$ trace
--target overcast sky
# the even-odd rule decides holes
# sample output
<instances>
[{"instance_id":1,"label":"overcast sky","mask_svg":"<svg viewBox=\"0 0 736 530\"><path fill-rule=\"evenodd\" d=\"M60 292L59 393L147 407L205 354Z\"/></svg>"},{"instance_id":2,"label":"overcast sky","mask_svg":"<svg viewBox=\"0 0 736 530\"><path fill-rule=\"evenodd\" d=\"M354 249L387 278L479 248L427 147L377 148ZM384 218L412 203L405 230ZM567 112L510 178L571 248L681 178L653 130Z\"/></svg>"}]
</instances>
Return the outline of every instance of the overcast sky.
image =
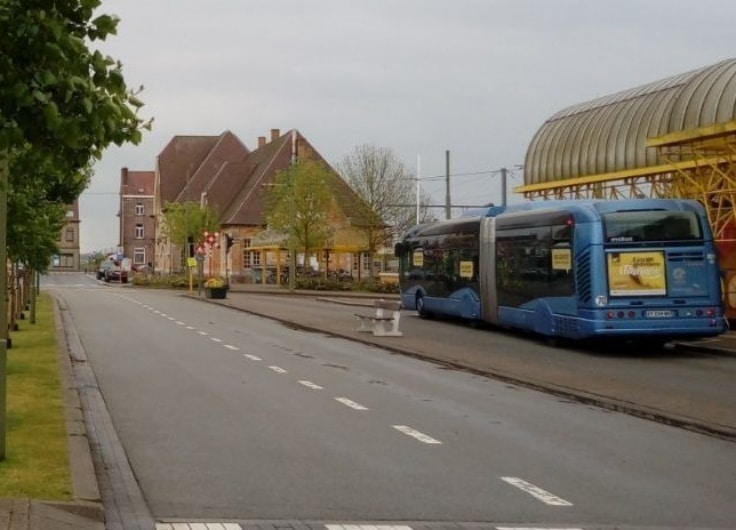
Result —
<instances>
[{"instance_id":1,"label":"overcast sky","mask_svg":"<svg viewBox=\"0 0 736 530\"><path fill-rule=\"evenodd\" d=\"M392 148L438 205L445 202L445 151L450 151L451 201L459 206L501 202L499 168L515 169L508 190L523 183L522 163L533 135L551 115L565 107L735 57L736 2L729 0L700 0L694 3L656 0L103 0L100 12L120 16L119 32L102 45L101 50L122 62L129 87L144 85L142 117L154 117L154 126L139 146L111 147L96 166L92 184L80 199L82 252L114 248L118 242L118 197L120 169L154 170L157 156L174 135L218 135L230 129L251 149L256 149L258 136L270 136L270 129L298 129L333 166L360 143Z\"/></svg>"}]
</instances>

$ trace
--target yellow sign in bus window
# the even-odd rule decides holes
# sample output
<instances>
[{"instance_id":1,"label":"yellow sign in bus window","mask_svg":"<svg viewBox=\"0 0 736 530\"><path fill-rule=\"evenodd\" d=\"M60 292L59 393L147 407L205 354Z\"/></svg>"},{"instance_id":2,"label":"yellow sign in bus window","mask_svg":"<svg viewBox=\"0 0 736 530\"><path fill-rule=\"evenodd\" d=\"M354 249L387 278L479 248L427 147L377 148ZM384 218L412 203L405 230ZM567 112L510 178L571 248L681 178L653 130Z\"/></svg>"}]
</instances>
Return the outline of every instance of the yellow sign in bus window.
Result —
<instances>
[{"instance_id":1,"label":"yellow sign in bus window","mask_svg":"<svg viewBox=\"0 0 736 530\"><path fill-rule=\"evenodd\" d=\"M473 261L461 261L459 265L460 265L459 272L461 278L465 278L469 279L473 277Z\"/></svg>"},{"instance_id":2,"label":"yellow sign in bus window","mask_svg":"<svg viewBox=\"0 0 736 530\"><path fill-rule=\"evenodd\" d=\"M414 266L419 268L423 267L423 250L419 249L421 250L415 250L413 253L412 262Z\"/></svg>"},{"instance_id":3,"label":"yellow sign in bus window","mask_svg":"<svg viewBox=\"0 0 736 530\"><path fill-rule=\"evenodd\" d=\"M608 254L608 272L609 290L611 296L635 296L639 295L650 296L666 294L666 283L665 260L663 252L615 252Z\"/></svg>"},{"instance_id":4,"label":"yellow sign in bus window","mask_svg":"<svg viewBox=\"0 0 736 530\"><path fill-rule=\"evenodd\" d=\"M570 271L572 268L572 264L571 251L569 248L565 248L555 249L553 248L551 252L552 262L552 270L559 270Z\"/></svg>"}]
</instances>

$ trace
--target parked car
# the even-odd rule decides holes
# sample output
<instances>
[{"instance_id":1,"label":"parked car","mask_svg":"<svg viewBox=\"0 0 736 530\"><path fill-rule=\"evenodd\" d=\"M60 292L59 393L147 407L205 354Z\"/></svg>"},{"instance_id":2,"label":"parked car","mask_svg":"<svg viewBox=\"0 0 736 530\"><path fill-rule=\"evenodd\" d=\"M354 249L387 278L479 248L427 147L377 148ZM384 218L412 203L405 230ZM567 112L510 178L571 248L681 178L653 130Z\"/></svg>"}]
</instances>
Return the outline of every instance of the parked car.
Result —
<instances>
[{"instance_id":1,"label":"parked car","mask_svg":"<svg viewBox=\"0 0 736 530\"><path fill-rule=\"evenodd\" d=\"M111 269L120 267L117 265L115 260L107 259L101 261L96 274L96 278L99 280L104 280L106 276L106 272Z\"/></svg>"},{"instance_id":2,"label":"parked car","mask_svg":"<svg viewBox=\"0 0 736 530\"><path fill-rule=\"evenodd\" d=\"M114 267L113 267L106 270L104 280L105 282L118 281L121 283L128 283L128 278L129 272L120 266L119 262L114 262L118 264Z\"/></svg>"}]
</instances>

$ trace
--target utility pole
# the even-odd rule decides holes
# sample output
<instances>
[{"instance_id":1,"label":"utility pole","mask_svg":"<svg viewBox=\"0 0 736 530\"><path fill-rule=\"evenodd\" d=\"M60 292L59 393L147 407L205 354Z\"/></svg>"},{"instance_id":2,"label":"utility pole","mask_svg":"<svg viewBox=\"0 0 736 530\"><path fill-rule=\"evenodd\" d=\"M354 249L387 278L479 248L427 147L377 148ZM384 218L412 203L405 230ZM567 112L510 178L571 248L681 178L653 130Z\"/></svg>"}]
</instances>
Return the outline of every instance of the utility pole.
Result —
<instances>
[{"instance_id":1,"label":"utility pole","mask_svg":"<svg viewBox=\"0 0 736 530\"><path fill-rule=\"evenodd\" d=\"M508 170L504 167L500 168L501 178L501 206L506 208L507 202L507 174Z\"/></svg>"},{"instance_id":2,"label":"utility pole","mask_svg":"<svg viewBox=\"0 0 736 530\"><path fill-rule=\"evenodd\" d=\"M421 191L420 184L421 175L420 166L420 155L417 155L417 165L416 188L416 224L420 224L420 189Z\"/></svg>"},{"instance_id":3,"label":"utility pole","mask_svg":"<svg viewBox=\"0 0 736 530\"><path fill-rule=\"evenodd\" d=\"M451 216L451 205L450 182L450 151L446 149L446 188L445 211L446 219L450 220Z\"/></svg>"}]
</instances>

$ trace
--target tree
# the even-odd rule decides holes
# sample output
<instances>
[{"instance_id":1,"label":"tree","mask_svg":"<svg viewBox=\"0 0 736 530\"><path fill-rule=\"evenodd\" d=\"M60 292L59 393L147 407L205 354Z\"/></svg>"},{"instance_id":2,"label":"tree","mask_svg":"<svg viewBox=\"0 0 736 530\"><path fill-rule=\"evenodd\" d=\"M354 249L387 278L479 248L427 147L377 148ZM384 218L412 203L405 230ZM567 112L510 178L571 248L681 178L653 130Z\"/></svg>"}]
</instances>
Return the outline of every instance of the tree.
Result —
<instances>
[{"instance_id":1,"label":"tree","mask_svg":"<svg viewBox=\"0 0 736 530\"><path fill-rule=\"evenodd\" d=\"M294 250L299 247L304 253L305 266L314 250L324 248L327 241L335 232L329 221L334 208L334 198L330 184L330 172L323 162L307 159L293 163L287 168L276 173L275 180L270 192L266 212L267 222L272 229L287 233L287 241L293 264L295 267ZM290 276L291 281L293 268L290 267Z\"/></svg>"},{"instance_id":2,"label":"tree","mask_svg":"<svg viewBox=\"0 0 736 530\"><path fill-rule=\"evenodd\" d=\"M217 223L218 213L212 208L208 206L203 206L193 200L179 203L166 202L163 210L164 224L162 231L172 244L179 247L185 257L188 246L202 241L204 231L215 232L220 228Z\"/></svg>"},{"instance_id":3,"label":"tree","mask_svg":"<svg viewBox=\"0 0 736 530\"><path fill-rule=\"evenodd\" d=\"M353 151L336 164L336 169L362 200L365 211L362 219L374 220L358 227L365 235L367 241L371 276L375 276L374 263L374 256L378 248L387 244L402 234L410 227L416 223L416 179L390 148L379 147L369 144L362 144L355 147ZM421 221L426 220L429 198L425 195L421 195L420 205Z\"/></svg>"},{"instance_id":4,"label":"tree","mask_svg":"<svg viewBox=\"0 0 736 530\"><path fill-rule=\"evenodd\" d=\"M136 115L142 104L136 93L127 88L122 72L122 65L110 57L88 47L92 42L104 40L116 31L118 19L108 15L92 16L102 0L0 0L0 265L0 293L6 292L6 249L8 185L16 181L9 176L13 158L30 148L36 157L55 169L40 183L48 195L64 202L77 198L85 184L79 179L110 144L139 143L142 129L151 125ZM5 342L0 340L0 460L5 458L6 367L7 353ZM0 296L0 334L7 336L7 303L4 296Z\"/></svg>"}]
</instances>

